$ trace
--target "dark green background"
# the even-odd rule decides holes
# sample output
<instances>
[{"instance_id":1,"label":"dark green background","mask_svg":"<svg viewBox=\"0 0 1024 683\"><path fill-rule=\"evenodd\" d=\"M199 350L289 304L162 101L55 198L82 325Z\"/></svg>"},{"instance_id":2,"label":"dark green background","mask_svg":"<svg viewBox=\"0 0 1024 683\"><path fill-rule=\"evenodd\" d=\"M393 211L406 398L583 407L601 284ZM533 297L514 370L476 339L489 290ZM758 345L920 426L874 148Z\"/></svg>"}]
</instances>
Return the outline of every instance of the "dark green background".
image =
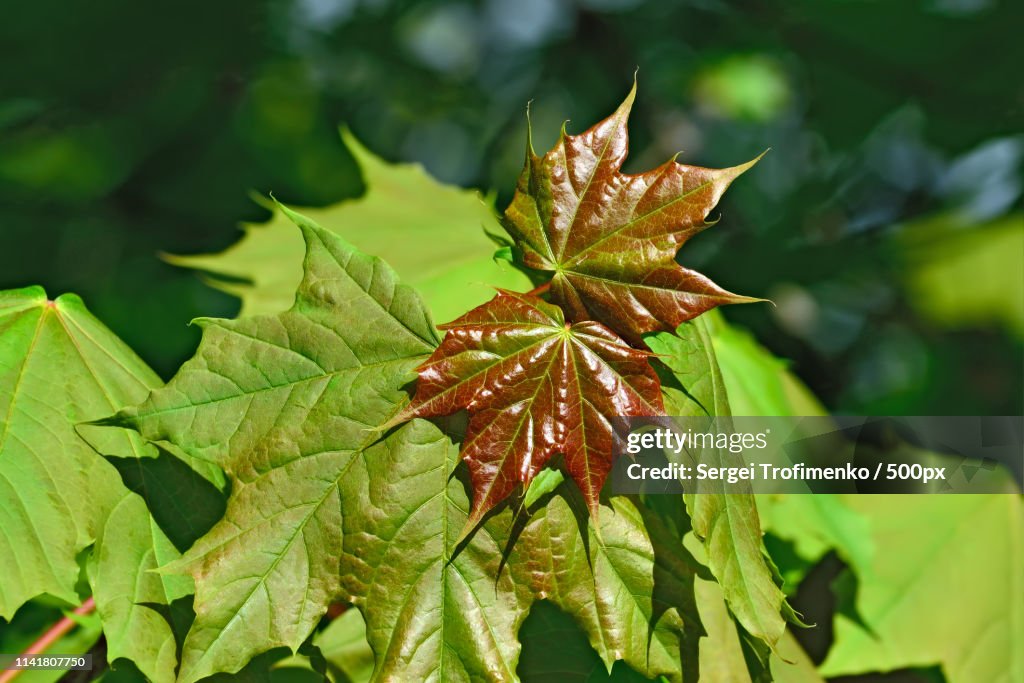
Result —
<instances>
[{"instance_id":1,"label":"dark green background","mask_svg":"<svg viewBox=\"0 0 1024 683\"><path fill-rule=\"evenodd\" d=\"M538 150L552 142L563 118L575 132L612 111L639 68L639 97L632 122L633 152L627 170L643 170L684 149L683 161L710 166L736 165L771 147L769 155L725 196L719 226L687 245L682 258L735 292L773 298L777 304L729 308L728 317L753 329L764 345L785 358L831 409L853 413L954 414L1021 413L1024 352L1019 334L995 320L943 325L921 316L904 283L909 254L900 225L939 215L957 215L957 229L971 240L987 240L991 221L1020 220L1024 122L1024 3L995 0L695 2L616 0L521 0L517 2L403 2L340 0L170 2L40 0L5 4L0 30L0 288L42 283L53 294L72 290L166 378L191 354L199 333L186 322L198 315L234 315L237 302L204 286L195 275L160 262L157 252L190 253L222 249L238 238L236 223L263 215L248 197L253 189L299 205L327 204L361 193L361 180L335 129L344 123L372 150L390 160L418 160L441 180L498 191L500 205L507 199L522 160L526 101L531 100ZM1012 257L1003 278L1024 278Z\"/></svg>"}]
</instances>

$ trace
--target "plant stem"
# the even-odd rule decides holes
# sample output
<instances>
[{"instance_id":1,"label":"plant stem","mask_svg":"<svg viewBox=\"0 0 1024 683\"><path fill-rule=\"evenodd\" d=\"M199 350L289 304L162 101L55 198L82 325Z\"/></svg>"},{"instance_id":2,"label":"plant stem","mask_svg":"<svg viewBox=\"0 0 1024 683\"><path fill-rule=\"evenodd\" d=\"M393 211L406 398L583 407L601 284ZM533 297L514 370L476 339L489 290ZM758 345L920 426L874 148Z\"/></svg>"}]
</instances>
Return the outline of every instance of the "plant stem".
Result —
<instances>
[{"instance_id":1,"label":"plant stem","mask_svg":"<svg viewBox=\"0 0 1024 683\"><path fill-rule=\"evenodd\" d=\"M22 652L20 656L26 656L42 654L76 625L75 621L69 617L63 617L54 624L38 639ZM80 606L74 610L74 615L85 616L94 611L95 607L94 599L90 597ZM17 677L25 669L11 669L0 673L0 683L7 683Z\"/></svg>"},{"instance_id":2,"label":"plant stem","mask_svg":"<svg viewBox=\"0 0 1024 683\"><path fill-rule=\"evenodd\" d=\"M331 604L328 608L326 616L329 620L333 620L339 617L347 611L352 606L348 603L344 602L337 602Z\"/></svg>"},{"instance_id":3,"label":"plant stem","mask_svg":"<svg viewBox=\"0 0 1024 683\"><path fill-rule=\"evenodd\" d=\"M550 281L542 284L527 292L527 295L533 295L538 296L546 292L550 289L551 283Z\"/></svg>"}]
</instances>

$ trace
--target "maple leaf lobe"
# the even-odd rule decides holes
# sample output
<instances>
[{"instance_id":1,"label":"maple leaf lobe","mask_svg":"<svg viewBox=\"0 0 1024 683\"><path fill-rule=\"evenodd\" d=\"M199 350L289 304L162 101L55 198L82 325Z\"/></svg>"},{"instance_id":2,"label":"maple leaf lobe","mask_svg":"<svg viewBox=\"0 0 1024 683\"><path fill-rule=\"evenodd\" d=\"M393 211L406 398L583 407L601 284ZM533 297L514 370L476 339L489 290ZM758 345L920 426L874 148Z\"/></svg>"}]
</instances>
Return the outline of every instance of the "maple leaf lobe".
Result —
<instances>
[{"instance_id":1,"label":"maple leaf lobe","mask_svg":"<svg viewBox=\"0 0 1024 683\"><path fill-rule=\"evenodd\" d=\"M466 409L470 417L461 453L469 467L474 494L467 530L475 526L489 510L512 493L520 483L525 488L556 453L564 454L567 471L580 488L593 515L597 513L600 491L611 469L613 438L611 417L663 414L664 410L659 381L649 362L650 352L632 348L605 326L590 320L567 325L561 310L536 296L500 290L495 298L445 326L444 340L419 371L416 394L402 418L440 416Z\"/></svg>"},{"instance_id":2,"label":"maple leaf lobe","mask_svg":"<svg viewBox=\"0 0 1024 683\"><path fill-rule=\"evenodd\" d=\"M627 124L635 94L635 84L626 99L612 115L579 135L569 135L563 130L555 146L543 156L536 155L528 136L527 159L503 222L522 253L523 264L531 268L552 273L550 290L554 302L563 307L570 320L597 320L637 344L645 332L675 329L679 324L721 304L761 300L729 293L698 272L676 264L674 255L689 238L713 224L705 220L731 182L761 158L731 168L711 169L681 164L672 159L653 170L633 175L620 172L628 152Z\"/></svg>"}]
</instances>

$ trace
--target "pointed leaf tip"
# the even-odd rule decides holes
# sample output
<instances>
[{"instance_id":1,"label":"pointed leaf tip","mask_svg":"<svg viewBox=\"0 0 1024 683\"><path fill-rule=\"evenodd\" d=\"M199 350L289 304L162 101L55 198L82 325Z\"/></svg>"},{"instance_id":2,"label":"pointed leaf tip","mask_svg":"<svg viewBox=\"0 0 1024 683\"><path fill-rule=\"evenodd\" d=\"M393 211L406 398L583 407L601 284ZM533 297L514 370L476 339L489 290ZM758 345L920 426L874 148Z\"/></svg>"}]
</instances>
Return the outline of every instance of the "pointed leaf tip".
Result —
<instances>
[{"instance_id":1,"label":"pointed leaf tip","mask_svg":"<svg viewBox=\"0 0 1024 683\"><path fill-rule=\"evenodd\" d=\"M725 169L731 180L733 180L741 175L757 164L770 150L770 148L768 148L749 161L729 168Z\"/></svg>"},{"instance_id":2,"label":"pointed leaf tip","mask_svg":"<svg viewBox=\"0 0 1024 683\"><path fill-rule=\"evenodd\" d=\"M724 169L710 169L671 162L637 176L620 173L628 150L627 120L636 94L636 79L631 90L613 114L579 135L567 135L564 125L556 146L540 159L529 162L506 213L503 223L522 254L523 266L552 273L551 298L574 320L597 320L635 344L645 332L669 329L721 304L753 301L730 294L699 273L679 267L674 256L690 237L706 227L705 219L731 181L755 164L763 154L744 164Z\"/></svg>"},{"instance_id":3,"label":"pointed leaf tip","mask_svg":"<svg viewBox=\"0 0 1024 683\"><path fill-rule=\"evenodd\" d=\"M634 73L632 85L623 102L619 107L620 111L624 109L626 114L630 112L635 101L638 85L637 76L638 78L639 67L637 67Z\"/></svg>"}]
</instances>

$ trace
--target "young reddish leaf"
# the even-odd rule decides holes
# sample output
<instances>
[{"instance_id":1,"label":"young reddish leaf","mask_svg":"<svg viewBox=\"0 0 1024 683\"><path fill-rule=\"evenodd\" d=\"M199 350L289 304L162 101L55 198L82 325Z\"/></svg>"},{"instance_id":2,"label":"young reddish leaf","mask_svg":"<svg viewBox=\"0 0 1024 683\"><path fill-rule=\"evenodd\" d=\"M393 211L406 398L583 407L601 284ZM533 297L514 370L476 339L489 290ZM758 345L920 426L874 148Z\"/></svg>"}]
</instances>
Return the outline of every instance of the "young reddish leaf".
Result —
<instances>
[{"instance_id":1,"label":"young reddish leaf","mask_svg":"<svg viewBox=\"0 0 1024 683\"><path fill-rule=\"evenodd\" d=\"M664 411L658 378L648 362L649 352L633 349L604 326L591 320L568 325L560 309L532 295L499 290L497 297L442 328L448 331L441 345L419 370L416 396L401 418L447 415L466 408L471 415L461 453L470 468L474 494L473 507L465 529L474 527L485 513L510 494L520 482L526 487L554 454L563 453L568 472L580 488L592 513L596 516L600 491L612 465L612 430L609 420L612 416L653 415Z\"/></svg>"},{"instance_id":2,"label":"young reddish leaf","mask_svg":"<svg viewBox=\"0 0 1024 683\"><path fill-rule=\"evenodd\" d=\"M628 150L627 122L635 94L635 86L614 114L578 136L566 135L564 128L557 144L544 157L537 157L528 139L527 159L510 206L506 209L504 225L521 249L525 266L553 273L550 290L555 302L562 306L571 320L598 320L636 343L644 332L674 329L681 323L721 304L759 300L729 293L698 272L681 267L673 260L680 247L693 235L712 225L704 220L731 182L758 160L728 169L710 169L679 164L674 159L651 171L634 176L619 172Z\"/></svg>"}]
</instances>

